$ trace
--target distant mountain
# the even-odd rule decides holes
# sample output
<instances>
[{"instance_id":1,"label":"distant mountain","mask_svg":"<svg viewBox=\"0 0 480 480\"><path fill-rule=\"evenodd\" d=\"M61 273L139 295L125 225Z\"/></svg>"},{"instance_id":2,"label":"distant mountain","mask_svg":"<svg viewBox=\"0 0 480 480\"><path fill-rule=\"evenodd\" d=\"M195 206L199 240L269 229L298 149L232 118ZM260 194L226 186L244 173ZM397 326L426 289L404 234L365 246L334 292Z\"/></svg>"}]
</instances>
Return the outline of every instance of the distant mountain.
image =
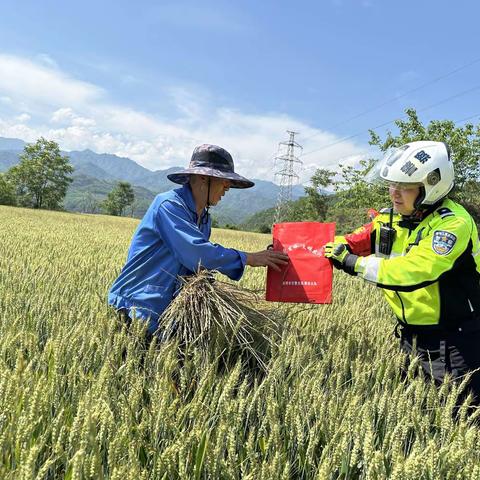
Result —
<instances>
[{"instance_id":1,"label":"distant mountain","mask_svg":"<svg viewBox=\"0 0 480 480\"><path fill-rule=\"evenodd\" d=\"M69 189L64 204L66 209L74 211L86 211L85 204L91 202L93 198L99 202L103 200L116 183L121 180L130 182L134 187L137 201L134 211L134 216L142 216L155 196L157 194L176 187L167 179L167 175L181 169L177 166L162 170L153 171L141 166L131 159L107 153L99 154L89 150L61 152L69 156L71 162L75 169L73 176L74 180ZM272 182L261 180L255 180L255 187L246 190L240 189L232 189L227 193L218 206L212 209L212 215L222 224L238 224L257 212L274 206L279 192L279 187ZM8 170L19 161L19 155L26 144L22 140L0 137L0 172ZM304 195L303 186L294 186L293 191L293 197L298 198Z\"/></svg>"},{"instance_id":2,"label":"distant mountain","mask_svg":"<svg viewBox=\"0 0 480 480\"><path fill-rule=\"evenodd\" d=\"M176 172L181 170L181 167L172 167L165 170L158 170L151 172L149 170L149 174L139 180L143 186L157 193L165 191L171 189L173 184L167 177L168 174Z\"/></svg>"},{"instance_id":3,"label":"distant mountain","mask_svg":"<svg viewBox=\"0 0 480 480\"><path fill-rule=\"evenodd\" d=\"M8 138L0 137L0 151L2 150L19 151L23 150L23 149L26 144L27 143L22 140L13 138Z\"/></svg>"},{"instance_id":4,"label":"distant mountain","mask_svg":"<svg viewBox=\"0 0 480 480\"><path fill-rule=\"evenodd\" d=\"M0 172L3 172L7 170L19 162L19 156L22 150L18 151L0 150Z\"/></svg>"},{"instance_id":5,"label":"distant mountain","mask_svg":"<svg viewBox=\"0 0 480 480\"><path fill-rule=\"evenodd\" d=\"M221 224L229 223L232 224L239 224L257 212L273 207L277 200L279 189L277 185L271 182L262 180L254 179L255 186L248 189L230 189L216 209L211 210L215 213L218 209ZM303 186L296 186L293 190L294 199L304 195L304 191Z\"/></svg>"},{"instance_id":6,"label":"distant mountain","mask_svg":"<svg viewBox=\"0 0 480 480\"><path fill-rule=\"evenodd\" d=\"M95 178L82 174L76 174L73 181L68 190L64 202L65 210L92 213L98 213L100 204L106 197L111 190L115 187L116 181L111 181ZM155 194L148 189L133 185L135 196L135 202L133 206L133 213L131 207L127 210L127 214L137 217L142 217L148 207L155 197Z\"/></svg>"},{"instance_id":7,"label":"distant mountain","mask_svg":"<svg viewBox=\"0 0 480 480\"><path fill-rule=\"evenodd\" d=\"M269 233L274 222L275 214L275 209L276 208L272 207L267 209L259 211L255 213L251 216L242 221L242 222L239 226L242 230L253 231L264 233Z\"/></svg>"},{"instance_id":8,"label":"distant mountain","mask_svg":"<svg viewBox=\"0 0 480 480\"><path fill-rule=\"evenodd\" d=\"M127 180L132 184L137 182L153 172L139 165L131 159L107 153L98 154L88 149L81 151L77 151L65 152L69 157L72 164L76 167L84 167L90 164L105 171L109 178L115 180Z\"/></svg>"},{"instance_id":9,"label":"distant mountain","mask_svg":"<svg viewBox=\"0 0 480 480\"><path fill-rule=\"evenodd\" d=\"M84 162L86 163L74 164L74 176L78 176L81 175L101 180L112 180L112 176L102 168L90 162Z\"/></svg>"}]
</instances>

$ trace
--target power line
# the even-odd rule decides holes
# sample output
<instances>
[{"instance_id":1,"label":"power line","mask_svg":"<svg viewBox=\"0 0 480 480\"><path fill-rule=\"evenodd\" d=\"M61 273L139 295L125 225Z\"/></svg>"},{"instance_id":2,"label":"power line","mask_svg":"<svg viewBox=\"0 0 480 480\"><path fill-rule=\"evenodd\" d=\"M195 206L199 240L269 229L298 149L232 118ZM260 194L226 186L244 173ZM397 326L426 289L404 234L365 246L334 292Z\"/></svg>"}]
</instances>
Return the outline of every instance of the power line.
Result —
<instances>
[{"instance_id":1,"label":"power line","mask_svg":"<svg viewBox=\"0 0 480 480\"><path fill-rule=\"evenodd\" d=\"M396 118L370 128L349 136L343 137L336 141L305 153L302 155L303 157L331 147L338 144L349 140L359 136L367 132L393 123L399 119ZM439 101L433 104L418 110L418 112L422 112L428 110L446 102L452 99L465 95L474 91L480 89L480 84L472 88L453 95ZM407 116L403 114L400 118L404 118Z\"/></svg>"},{"instance_id":2,"label":"power line","mask_svg":"<svg viewBox=\"0 0 480 480\"><path fill-rule=\"evenodd\" d=\"M479 113L472 115L456 121L453 123L463 123L476 117L480 117L480 113Z\"/></svg>"},{"instance_id":3,"label":"power line","mask_svg":"<svg viewBox=\"0 0 480 480\"><path fill-rule=\"evenodd\" d=\"M335 160L336 164L337 163L341 160L359 156L360 157L364 157L370 154L370 150L360 150L360 151L354 154L341 157ZM456 120L452 123L458 124L466 122L474 118L480 118L480 112L479 111L478 113ZM320 168L319 166L311 165L313 166L305 167L304 170L310 170ZM377 128L379 127L375 127L373 128ZM388 122L391 123L393 122Z\"/></svg>"},{"instance_id":4,"label":"power line","mask_svg":"<svg viewBox=\"0 0 480 480\"><path fill-rule=\"evenodd\" d=\"M363 158L371 154L371 150L369 148L368 150L364 149L350 155L346 155L335 159L334 161L337 165L338 164L343 160L345 159L349 159L353 157L359 157ZM315 169L322 168L322 166L312 165L311 166L305 167L304 166L303 171L306 171Z\"/></svg>"},{"instance_id":5,"label":"power line","mask_svg":"<svg viewBox=\"0 0 480 480\"><path fill-rule=\"evenodd\" d=\"M370 113L384 106L394 102L401 98L403 98L410 94L420 90L424 88L448 77L479 62L480 62L480 56L472 61L444 74L405 92L379 104L373 107L367 109L355 115L337 123L326 129L327 131L332 130L337 127L356 119L368 113ZM323 132L318 132L314 134L303 139L303 143L304 142L318 135Z\"/></svg>"}]
</instances>

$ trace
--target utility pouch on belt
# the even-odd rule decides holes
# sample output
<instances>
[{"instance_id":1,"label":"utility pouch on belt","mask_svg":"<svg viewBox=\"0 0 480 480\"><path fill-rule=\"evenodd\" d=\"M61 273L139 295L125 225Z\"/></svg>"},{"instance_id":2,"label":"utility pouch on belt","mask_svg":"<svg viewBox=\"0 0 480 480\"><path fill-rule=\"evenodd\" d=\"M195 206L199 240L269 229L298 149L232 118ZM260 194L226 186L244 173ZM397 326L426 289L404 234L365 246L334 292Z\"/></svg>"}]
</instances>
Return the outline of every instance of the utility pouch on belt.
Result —
<instances>
[{"instance_id":1,"label":"utility pouch on belt","mask_svg":"<svg viewBox=\"0 0 480 480\"><path fill-rule=\"evenodd\" d=\"M384 255L389 256L392 250L393 245L395 237L395 229L389 225L382 225L380 228L379 249L379 253Z\"/></svg>"}]
</instances>

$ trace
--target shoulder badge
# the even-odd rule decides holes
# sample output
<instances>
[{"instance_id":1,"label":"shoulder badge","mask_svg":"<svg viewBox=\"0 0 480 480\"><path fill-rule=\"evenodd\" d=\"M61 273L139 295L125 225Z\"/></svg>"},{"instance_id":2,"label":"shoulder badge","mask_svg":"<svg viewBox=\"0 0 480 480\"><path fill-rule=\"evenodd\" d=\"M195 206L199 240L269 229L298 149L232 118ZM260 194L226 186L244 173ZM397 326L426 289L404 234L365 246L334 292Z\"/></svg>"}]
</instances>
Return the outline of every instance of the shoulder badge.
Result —
<instances>
[{"instance_id":1,"label":"shoulder badge","mask_svg":"<svg viewBox=\"0 0 480 480\"><path fill-rule=\"evenodd\" d=\"M391 213L389 212L393 209L391 208L382 208L379 213L385 214L386 213Z\"/></svg>"},{"instance_id":2,"label":"shoulder badge","mask_svg":"<svg viewBox=\"0 0 480 480\"><path fill-rule=\"evenodd\" d=\"M457 240L457 236L450 232L441 230L438 230L434 232L432 243L432 248L434 252L440 255L448 255L452 250Z\"/></svg>"},{"instance_id":3,"label":"shoulder badge","mask_svg":"<svg viewBox=\"0 0 480 480\"><path fill-rule=\"evenodd\" d=\"M453 211L446 207L442 207L437 210L437 213L441 216L439 217L443 218L455 215Z\"/></svg>"}]
</instances>

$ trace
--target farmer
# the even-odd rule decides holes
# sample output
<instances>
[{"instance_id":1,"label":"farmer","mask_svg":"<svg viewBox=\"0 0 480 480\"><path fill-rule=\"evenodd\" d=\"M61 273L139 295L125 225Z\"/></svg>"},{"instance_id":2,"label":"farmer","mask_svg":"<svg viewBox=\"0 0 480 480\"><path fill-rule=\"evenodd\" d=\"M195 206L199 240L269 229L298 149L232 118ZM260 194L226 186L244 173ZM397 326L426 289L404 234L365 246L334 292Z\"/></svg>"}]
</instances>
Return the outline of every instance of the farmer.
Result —
<instances>
[{"instance_id":1,"label":"farmer","mask_svg":"<svg viewBox=\"0 0 480 480\"><path fill-rule=\"evenodd\" d=\"M192 274L201 268L218 271L234 280L242 278L246 264L254 267L269 266L276 270L288 262L288 257L282 253L269 250L251 253L224 247L209 241L211 230L210 206L216 206L229 188L251 188L254 183L235 173L233 159L227 151L215 145L204 144L194 149L188 169L167 175L168 179L183 186L158 195L151 204L135 232L128 253L127 261L108 293L108 301L127 323L134 317L148 322L148 334L153 335L157 330L159 317L168 306L178 291L180 285L179 277Z\"/></svg>"},{"instance_id":2,"label":"farmer","mask_svg":"<svg viewBox=\"0 0 480 480\"><path fill-rule=\"evenodd\" d=\"M352 275L356 275L383 289L386 298L398 320L396 336L400 338L401 348L409 354L414 351L420 358L423 370L439 384L448 372L455 380L480 367L480 250L477 228L470 214L460 205L447 197L454 184L454 170L449 147L442 142L418 141L406 144L387 155L378 165L379 179L389 185L389 194L394 207L385 209L370 223L343 237L336 237L335 242L325 245L325 256L332 259L335 266ZM474 372L469 386L476 398L476 402L480 404L480 372Z\"/></svg>"}]
</instances>

